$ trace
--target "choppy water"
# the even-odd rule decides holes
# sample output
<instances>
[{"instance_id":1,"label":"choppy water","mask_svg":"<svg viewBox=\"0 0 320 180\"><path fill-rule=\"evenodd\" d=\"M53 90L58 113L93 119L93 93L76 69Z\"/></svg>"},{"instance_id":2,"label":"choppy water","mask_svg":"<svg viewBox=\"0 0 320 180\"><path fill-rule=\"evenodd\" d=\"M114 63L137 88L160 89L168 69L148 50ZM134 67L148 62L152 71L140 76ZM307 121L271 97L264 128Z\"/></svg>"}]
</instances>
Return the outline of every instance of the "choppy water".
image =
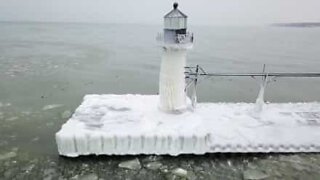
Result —
<instances>
[{"instance_id":1,"label":"choppy water","mask_svg":"<svg viewBox=\"0 0 320 180\"><path fill-rule=\"evenodd\" d=\"M317 179L320 175L320 154L292 154L288 155L274 154L265 155L257 154L212 154L204 156L155 157L149 156L138 156L143 168L137 170L129 170L117 167L120 162L136 158L131 156L121 157L84 157L75 159L63 158L58 156L54 139L54 135L78 105L85 94L94 93L113 93L120 94L127 93L154 94L158 92L158 85L161 50L156 44L155 37L162 26L136 25L38 23L0 23L0 179L60 179L81 178L94 179L98 177L104 179L172 179L180 177L172 172L175 168L182 168L188 171L188 179L242 179L244 176L258 174L260 178L267 174L269 179ZM210 72L259 72L265 62L268 71L295 72L320 72L320 28L242 27L190 27L195 35L194 49L188 54L188 63L192 65L199 64ZM200 101L225 101L232 102L237 101L254 102L257 95L259 86L254 80L247 78L218 78L202 81L199 86L198 96ZM266 90L266 100L273 102L306 101L320 101L320 79L279 79L274 83L270 84ZM161 162L161 167L152 171L146 167L152 161Z\"/></svg>"}]
</instances>

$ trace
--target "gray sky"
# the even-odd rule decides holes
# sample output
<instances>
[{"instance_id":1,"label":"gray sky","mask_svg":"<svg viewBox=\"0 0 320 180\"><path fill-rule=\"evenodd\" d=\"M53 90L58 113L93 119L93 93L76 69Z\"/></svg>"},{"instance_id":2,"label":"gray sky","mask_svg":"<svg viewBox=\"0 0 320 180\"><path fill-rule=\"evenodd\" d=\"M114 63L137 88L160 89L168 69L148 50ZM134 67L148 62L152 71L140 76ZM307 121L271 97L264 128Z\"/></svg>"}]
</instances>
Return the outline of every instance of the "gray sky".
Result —
<instances>
[{"instance_id":1,"label":"gray sky","mask_svg":"<svg viewBox=\"0 0 320 180\"><path fill-rule=\"evenodd\" d=\"M118 23L139 23L158 24L162 23L162 19L163 15L172 9L173 0L0 0L0 21L38 21L71 22L95 22ZM177 0L180 9L189 16L189 23L197 25L259 25L271 23L286 22L316 21L320 22L320 0Z\"/></svg>"}]
</instances>

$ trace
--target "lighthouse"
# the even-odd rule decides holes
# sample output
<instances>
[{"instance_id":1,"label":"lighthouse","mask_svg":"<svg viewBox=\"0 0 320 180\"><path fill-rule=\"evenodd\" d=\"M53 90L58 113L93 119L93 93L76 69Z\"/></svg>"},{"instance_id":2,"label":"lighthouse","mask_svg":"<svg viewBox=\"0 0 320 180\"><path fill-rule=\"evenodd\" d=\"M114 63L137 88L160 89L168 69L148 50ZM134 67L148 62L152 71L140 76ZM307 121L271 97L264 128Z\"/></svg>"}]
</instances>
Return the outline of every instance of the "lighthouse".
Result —
<instances>
[{"instance_id":1,"label":"lighthouse","mask_svg":"<svg viewBox=\"0 0 320 180\"><path fill-rule=\"evenodd\" d=\"M186 64L186 60L187 50L192 48L193 42L193 35L187 31L187 16L178 9L178 3L174 3L173 6L173 10L172 10L164 16L164 27L163 34L159 34L157 38L158 41L163 50L160 73L159 88L159 107L162 111L169 112L183 112L187 107L187 98L185 90L185 77L184 73Z\"/></svg>"}]
</instances>

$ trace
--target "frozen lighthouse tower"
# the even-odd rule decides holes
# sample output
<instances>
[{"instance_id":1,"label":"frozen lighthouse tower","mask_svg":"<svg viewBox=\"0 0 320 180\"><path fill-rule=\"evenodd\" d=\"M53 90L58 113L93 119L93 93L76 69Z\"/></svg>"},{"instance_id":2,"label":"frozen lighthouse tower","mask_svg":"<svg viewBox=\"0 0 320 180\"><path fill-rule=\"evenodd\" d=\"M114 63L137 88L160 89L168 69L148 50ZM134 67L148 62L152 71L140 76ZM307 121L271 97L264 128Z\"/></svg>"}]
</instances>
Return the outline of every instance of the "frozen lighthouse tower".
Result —
<instances>
[{"instance_id":1,"label":"frozen lighthouse tower","mask_svg":"<svg viewBox=\"0 0 320 180\"><path fill-rule=\"evenodd\" d=\"M187 106L186 104L185 81L184 68L186 65L186 56L187 50L192 48L193 39L193 35L187 32L187 16L178 9L178 3L173 3L173 10L168 13L164 16L164 25L163 36L162 34L158 36L158 40L163 49L163 52L161 65L159 87L159 93L160 97L159 108L166 112L179 112L185 110Z\"/></svg>"}]
</instances>

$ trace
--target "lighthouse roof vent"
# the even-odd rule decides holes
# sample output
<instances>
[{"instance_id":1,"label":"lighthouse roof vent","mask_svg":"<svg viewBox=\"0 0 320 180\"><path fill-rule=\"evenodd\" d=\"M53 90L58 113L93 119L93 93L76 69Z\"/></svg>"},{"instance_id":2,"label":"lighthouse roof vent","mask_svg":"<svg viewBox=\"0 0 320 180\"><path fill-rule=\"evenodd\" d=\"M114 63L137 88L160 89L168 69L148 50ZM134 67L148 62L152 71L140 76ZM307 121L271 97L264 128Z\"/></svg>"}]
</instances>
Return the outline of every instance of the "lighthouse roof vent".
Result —
<instances>
[{"instance_id":1,"label":"lighthouse roof vent","mask_svg":"<svg viewBox=\"0 0 320 180\"><path fill-rule=\"evenodd\" d=\"M173 10L168 13L163 17L166 18L187 18L187 15L186 15L179 10L178 7L178 3L174 3L173 6Z\"/></svg>"}]
</instances>

